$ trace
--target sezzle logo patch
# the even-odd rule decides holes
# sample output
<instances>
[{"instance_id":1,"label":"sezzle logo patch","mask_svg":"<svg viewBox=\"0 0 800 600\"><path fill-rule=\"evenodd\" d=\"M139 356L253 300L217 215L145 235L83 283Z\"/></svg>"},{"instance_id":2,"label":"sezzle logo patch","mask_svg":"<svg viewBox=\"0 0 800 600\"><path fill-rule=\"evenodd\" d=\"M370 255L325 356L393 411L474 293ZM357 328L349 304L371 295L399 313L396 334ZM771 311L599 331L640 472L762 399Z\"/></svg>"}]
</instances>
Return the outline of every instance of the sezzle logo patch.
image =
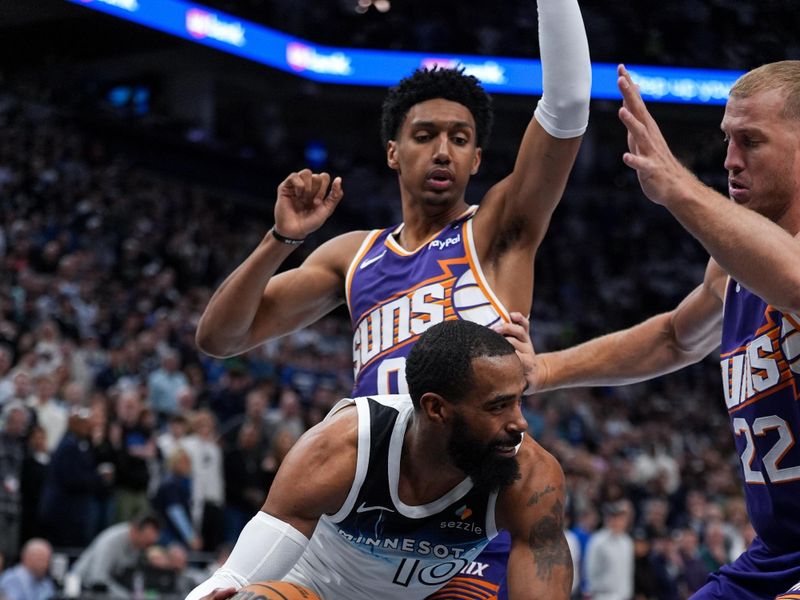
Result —
<instances>
[{"instance_id":1,"label":"sezzle logo patch","mask_svg":"<svg viewBox=\"0 0 800 600\"><path fill-rule=\"evenodd\" d=\"M464 505L456 511L456 515L459 516L462 521L465 520L473 514L472 510L465 505Z\"/></svg>"},{"instance_id":2,"label":"sezzle logo patch","mask_svg":"<svg viewBox=\"0 0 800 600\"><path fill-rule=\"evenodd\" d=\"M448 238L444 241L440 240L434 240L429 244L428 249L434 249L443 250L449 247L449 246L453 246L461 242L461 235L459 234L455 236Z\"/></svg>"}]
</instances>

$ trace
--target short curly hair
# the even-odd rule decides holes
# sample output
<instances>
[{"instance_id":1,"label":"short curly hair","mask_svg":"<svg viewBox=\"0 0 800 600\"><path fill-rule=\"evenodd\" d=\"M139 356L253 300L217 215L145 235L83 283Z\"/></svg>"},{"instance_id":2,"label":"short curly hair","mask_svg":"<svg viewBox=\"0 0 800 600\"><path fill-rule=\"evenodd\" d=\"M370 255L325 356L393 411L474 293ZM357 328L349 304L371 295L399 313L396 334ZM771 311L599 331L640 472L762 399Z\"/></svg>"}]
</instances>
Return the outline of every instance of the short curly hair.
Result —
<instances>
[{"instance_id":1,"label":"short curly hair","mask_svg":"<svg viewBox=\"0 0 800 600\"><path fill-rule=\"evenodd\" d=\"M390 89L382 105L381 124L381 135L384 146L396 138L406 116L413 105L432 99L441 98L462 104L471 112L476 124L476 139L478 147L485 148L488 143L493 121L492 102L491 98L485 91L476 77L465 74L463 69L448 69L435 67L431 69L419 69Z\"/></svg>"},{"instance_id":2,"label":"short curly hair","mask_svg":"<svg viewBox=\"0 0 800 600\"><path fill-rule=\"evenodd\" d=\"M474 385L473 360L480 357L491 357L515 354L514 347L505 337L490 328L465 320L446 320L431 327L422 334L407 357L406 364L406 379L414 408L419 409L421 397L426 393L435 393L445 398L452 403L460 402Z\"/></svg>"}]
</instances>

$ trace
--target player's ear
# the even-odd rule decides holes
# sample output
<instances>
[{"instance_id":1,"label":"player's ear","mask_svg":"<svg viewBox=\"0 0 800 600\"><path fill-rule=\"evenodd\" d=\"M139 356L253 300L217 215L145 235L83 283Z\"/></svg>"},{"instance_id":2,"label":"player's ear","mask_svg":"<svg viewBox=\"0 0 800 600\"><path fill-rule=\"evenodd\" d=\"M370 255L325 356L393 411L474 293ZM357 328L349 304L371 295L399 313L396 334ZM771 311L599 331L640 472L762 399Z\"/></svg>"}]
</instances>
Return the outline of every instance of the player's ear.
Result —
<instances>
[{"instance_id":1,"label":"player's ear","mask_svg":"<svg viewBox=\"0 0 800 600\"><path fill-rule=\"evenodd\" d=\"M442 424L446 423L450 417L450 405L443 397L435 393L430 392L422 395L420 399L420 409L427 417L432 422Z\"/></svg>"},{"instance_id":2,"label":"player's ear","mask_svg":"<svg viewBox=\"0 0 800 600\"><path fill-rule=\"evenodd\" d=\"M482 150L479 146L476 150L473 160L473 163L470 172L471 175L475 175L478 172L481 161L482 155Z\"/></svg>"},{"instance_id":3,"label":"player's ear","mask_svg":"<svg viewBox=\"0 0 800 600\"><path fill-rule=\"evenodd\" d=\"M397 143L393 140L389 140L387 144L387 163L390 168L394 170L399 170L399 164L397 156Z\"/></svg>"}]
</instances>

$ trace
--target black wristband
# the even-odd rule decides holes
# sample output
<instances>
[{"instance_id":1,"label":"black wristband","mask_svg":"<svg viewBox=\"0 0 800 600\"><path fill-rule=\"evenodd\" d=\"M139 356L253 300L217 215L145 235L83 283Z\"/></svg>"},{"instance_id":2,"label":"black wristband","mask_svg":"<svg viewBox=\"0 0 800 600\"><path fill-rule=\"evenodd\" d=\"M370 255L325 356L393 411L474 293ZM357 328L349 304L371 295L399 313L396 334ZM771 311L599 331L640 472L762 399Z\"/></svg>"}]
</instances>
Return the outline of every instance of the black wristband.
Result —
<instances>
[{"instance_id":1,"label":"black wristband","mask_svg":"<svg viewBox=\"0 0 800 600\"><path fill-rule=\"evenodd\" d=\"M290 238L283 235L278 232L273 225L273 228L270 230L273 237L278 241L284 244L290 245L294 246L302 244L305 240L305 238L301 239Z\"/></svg>"}]
</instances>

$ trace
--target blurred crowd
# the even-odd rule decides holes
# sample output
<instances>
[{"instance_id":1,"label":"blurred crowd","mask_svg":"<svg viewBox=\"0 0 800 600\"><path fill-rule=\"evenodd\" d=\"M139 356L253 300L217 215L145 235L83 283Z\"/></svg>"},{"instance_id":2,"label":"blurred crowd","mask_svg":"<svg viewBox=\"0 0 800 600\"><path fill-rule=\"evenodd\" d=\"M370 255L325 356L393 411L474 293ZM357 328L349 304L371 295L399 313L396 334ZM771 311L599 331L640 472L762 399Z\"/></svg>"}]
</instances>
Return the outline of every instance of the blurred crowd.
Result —
<instances>
[{"instance_id":1,"label":"blurred crowd","mask_svg":"<svg viewBox=\"0 0 800 600\"><path fill-rule=\"evenodd\" d=\"M320 43L339 46L489 55L530 56L536 52L537 22L534 1L506 0L487 10L485 5L443 0L433 3L422 0L340 0L308 6L287 0L209 0L204 3L256 22L261 22ZM668 3L635 2L617 3L583 0L580 5L590 34L589 40L593 61L745 69L800 52L800 46L795 40L788 49L776 36L774 32L798 30L800 19L793 0L772 0L768 2L742 2L734 0L684 0ZM378 7L390 9L383 13Z\"/></svg>"},{"instance_id":2,"label":"blurred crowd","mask_svg":"<svg viewBox=\"0 0 800 600\"><path fill-rule=\"evenodd\" d=\"M0 96L0 519L1 594L13 600L13 582L23 575L44 584L52 574L55 594L76 595L81 586L114 597L141 597L149 589L179 597L219 561L265 498L274 474L293 443L351 389L352 379L350 324L341 311L306 329L233 359L218 360L199 353L193 340L196 324L214 287L253 248L272 222L264 199L249 199L140 167L122 151L111 151L107 140L83 130L68 112L5 91ZM558 457L568 478L570 537L578 567L576 596L681 599L703 582L706 574L736 557L753 539L737 480L737 462L719 388L718 365L712 360L651 384L612 389L576 390L527 397L525 407L531 434ZM634 178L617 167L604 175L601 159L591 166L579 166L538 260L532 333L538 349L555 349L632 322L674 302L702 278L704 256L698 246L682 238L667 216L642 201ZM353 166L354 192L369 187L373 202L395 203L392 176L371 166ZM603 596L607 586L630 585L629 594ZM347 212L336 215L331 230L348 229ZM293 260L312 250L310 242Z\"/></svg>"}]
</instances>

